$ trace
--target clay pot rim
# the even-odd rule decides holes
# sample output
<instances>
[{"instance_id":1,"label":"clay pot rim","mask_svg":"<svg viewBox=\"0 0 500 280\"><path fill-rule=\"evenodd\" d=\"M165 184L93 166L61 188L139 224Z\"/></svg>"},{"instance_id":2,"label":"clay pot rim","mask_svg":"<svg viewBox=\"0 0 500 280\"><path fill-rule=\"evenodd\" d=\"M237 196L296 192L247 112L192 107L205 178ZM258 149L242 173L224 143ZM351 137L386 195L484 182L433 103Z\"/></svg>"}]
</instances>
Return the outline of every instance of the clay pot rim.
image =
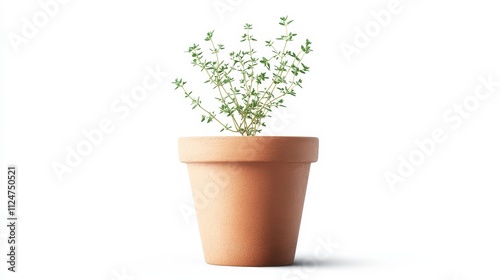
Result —
<instances>
[{"instance_id":1,"label":"clay pot rim","mask_svg":"<svg viewBox=\"0 0 500 280\"><path fill-rule=\"evenodd\" d=\"M179 161L186 163L225 162L265 162L272 163L276 162L301 163L307 163L316 162L318 159L319 139L317 137L297 136L196 136L194 137L181 137L178 139L179 155Z\"/></svg>"}]
</instances>

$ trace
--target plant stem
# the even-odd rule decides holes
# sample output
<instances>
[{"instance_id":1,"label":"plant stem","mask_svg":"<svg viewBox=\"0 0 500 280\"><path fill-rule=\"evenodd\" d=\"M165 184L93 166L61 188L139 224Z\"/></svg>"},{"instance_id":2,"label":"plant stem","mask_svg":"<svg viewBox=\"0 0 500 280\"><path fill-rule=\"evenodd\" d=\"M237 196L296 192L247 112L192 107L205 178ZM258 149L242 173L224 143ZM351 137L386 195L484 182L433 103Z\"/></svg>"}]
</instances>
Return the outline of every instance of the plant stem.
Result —
<instances>
[{"instance_id":1,"label":"plant stem","mask_svg":"<svg viewBox=\"0 0 500 280\"><path fill-rule=\"evenodd\" d=\"M220 62L218 54L218 50L217 50L214 42L211 38L210 41L214 49L215 57L216 55L217 66L216 71L220 84L217 84L218 89L222 99L221 86L225 94L231 99L230 95L225 88L224 85L221 80L219 71L220 67ZM234 101L237 108L239 108L238 99L235 92L234 91L230 78L228 78L228 81L229 85L234 97L233 101ZM241 130L241 127L236 120L233 114L231 112L231 117L235 126L239 132ZM238 113L242 116L241 112L237 109ZM243 133L240 132L242 135Z\"/></svg>"},{"instance_id":2,"label":"plant stem","mask_svg":"<svg viewBox=\"0 0 500 280\"><path fill-rule=\"evenodd\" d=\"M185 96L189 97L192 101L196 102L197 106L198 107L208 114L209 116L215 120L220 124L227 130L233 132L239 132L231 129L225 125L213 114L207 110L202 106L197 101L197 99L194 99L191 95L191 94L187 92L184 86L180 86L180 88L184 91L185 95Z\"/></svg>"},{"instance_id":3,"label":"plant stem","mask_svg":"<svg viewBox=\"0 0 500 280\"><path fill-rule=\"evenodd\" d=\"M263 111L265 105L270 98L273 97L273 93L276 88L278 84L275 80L276 79L272 78L271 83L266 90L265 90L263 95L258 98L257 103L257 104L261 104L262 98L263 100L266 96L267 97L266 101L263 106L261 106L257 113L259 113ZM281 56L280 57L279 67L283 67L282 65L284 57L286 56L286 51L287 45L289 41L287 35L288 37L289 32L288 31L288 25L289 24L285 23L285 42L283 46L282 51L277 54L277 55ZM281 77L284 71L284 67L283 69L279 71L277 75L279 79L286 79L286 75L285 78ZM254 130L261 126L256 123L255 122L255 126ZM257 118L257 114L255 114L252 123L254 123L254 119ZM273 49L275 49L276 50L277 49L273 47ZM273 87L272 89L271 91L271 87Z\"/></svg>"},{"instance_id":4,"label":"plant stem","mask_svg":"<svg viewBox=\"0 0 500 280\"><path fill-rule=\"evenodd\" d=\"M267 99L264 103L261 108L261 113L266 114L271 110L265 106L269 104L271 104L275 101L278 100L286 95L291 90L296 86L295 81L295 77L293 77L291 85L287 89L284 94L281 95L272 99L273 100L270 99L271 95L272 94L269 94ZM296 55L296 57L292 63L292 65L295 65L296 60L298 66L301 63L305 55L305 53L301 51ZM292 69L291 65L283 78L285 81ZM302 53L302 57L297 61L297 59ZM260 123L256 128L257 129L261 128L260 127ZM273 89L273 92L276 87L276 85Z\"/></svg>"},{"instance_id":5,"label":"plant stem","mask_svg":"<svg viewBox=\"0 0 500 280\"><path fill-rule=\"evenodd\" d=\"M211 75L207 68L204 66L202 67L205 71L208 76L209 80L216 85L217 88L221 99L221 101L224 105L228 106L226 102L226 98L222 95L221 87L220 82L221 84L220 74L218 73L219 65L220 65L213 41L212 40L212 44L214 47L214 51L216 54L217 58L217 62L218 64L216 69L214 70L217 74L218 82L214 81L213 76L215 75ZM234 124L238 132L240 129L236 120L232 114L231 116ZM199 57L199 56L196 56L199 65L204 65ZM226 94L227 97L231 98L223 86L222 87L223 89Z\"/></svg>"}]
</instances>

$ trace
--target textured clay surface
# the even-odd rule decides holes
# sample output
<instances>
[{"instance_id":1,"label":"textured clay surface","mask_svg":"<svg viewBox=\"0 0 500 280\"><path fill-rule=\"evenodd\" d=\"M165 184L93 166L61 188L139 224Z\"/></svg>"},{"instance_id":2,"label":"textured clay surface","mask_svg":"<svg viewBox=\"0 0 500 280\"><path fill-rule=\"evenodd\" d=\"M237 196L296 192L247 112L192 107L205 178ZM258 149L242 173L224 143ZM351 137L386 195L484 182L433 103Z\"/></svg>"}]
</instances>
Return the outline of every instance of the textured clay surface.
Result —
<instances>
[{"instance_id":1,"label":"textured clay surface","mask_svg":"<svg viewBox=\"0 0 500 280\"><path fill-rule=\"evenodd\" d=\"M182 162L188 162L188 169L199 226L205 259L208 264L243 266L266 266L285 265L293 263L299 230L309 171L310 163L317 160L318 150L318 139L306 137L195 137L179 139L180 157Z\"/></svg>"}]
</instances>

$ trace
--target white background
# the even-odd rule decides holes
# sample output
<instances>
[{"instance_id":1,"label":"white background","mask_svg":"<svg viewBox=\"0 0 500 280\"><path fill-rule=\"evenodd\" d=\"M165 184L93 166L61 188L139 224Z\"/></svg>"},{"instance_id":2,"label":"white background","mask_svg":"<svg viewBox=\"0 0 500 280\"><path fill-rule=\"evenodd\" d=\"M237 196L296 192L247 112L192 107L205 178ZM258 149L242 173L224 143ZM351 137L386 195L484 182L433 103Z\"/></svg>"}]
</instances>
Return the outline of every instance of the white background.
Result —
<instances>
[{"instance_id":1,"label":"white background","mask_svg":"<svg viewBox=\"0 0 500 280\"><path fill-rule=\"evenodd\" d=\"M348 59L340 47L344 43L355 47L356 27L362 30L374 20L372 13L387 9L389 0L365 1L166 1L152 0L130 1L69 1L50 17L46 25L17 47L11 43L12 33L21 36L25 17L33 23L33 16L43 10L38 1L1 1L1 108L2 124L1 181L6 182L6 165L15 163L19 169L19 192L18 273L8 272L3 260L0 274L7 279L193 279L203 277L211 279L440 279L499 279L500 247L500 95L500 88L479 103L461 125L443 119L443 114L455 105L471 99L483 76L500 82L499 5L493 0L456 1L402 0L386 26L376 33ZM300 41L310 38L314 51L306 60L312 71L304 78L304 87L288 104L285 114L266 135L304 135L320 137L320 160L312 166L298 246L295 266L268 268L216 267L204 263L195 217L181 210L190 209L192 202L186 169L177 158L177 138L181 136L218 135L219 126L199 123L199 112L191 111L188 102L169 84L174 77L184 77L195 92L211 98L198 71L190 66L190 58L184 51L194 42L202 43L206 32L215 29L215 40L236 48L245 22L253 23L255 36L260 43L281 33L277 19L284 14L295 20L292 27ZM415 140L429 138L434 129L443 129L447 140L439 145L405 181L391 188L384 177L385 172L396 173L401 160L417 149ZM82 131L96 129L104 118L110 120L114 128L81 162L59 180L53 168L54 161L65 165L68 147L74 149L85 137ZM125 117L111 109L112 104L127 95L148 75L148 67L171 73ZM335 243L335 249L323 259L313 257L322 239ZM0 236L4 261L7 231L2 217ZM5 215L5 182L1 184L1 214ZM231 9L218 13L213 4L230 5Z\"/></svg>"}]
</instances>

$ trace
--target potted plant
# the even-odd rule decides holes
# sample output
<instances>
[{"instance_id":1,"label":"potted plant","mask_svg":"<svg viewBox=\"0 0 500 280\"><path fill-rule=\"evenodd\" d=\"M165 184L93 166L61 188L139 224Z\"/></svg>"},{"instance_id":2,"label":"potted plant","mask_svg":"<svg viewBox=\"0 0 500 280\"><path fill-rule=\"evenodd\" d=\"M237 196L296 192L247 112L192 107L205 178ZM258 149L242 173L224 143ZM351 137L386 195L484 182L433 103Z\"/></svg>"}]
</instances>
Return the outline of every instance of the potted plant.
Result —
<instances>
[{"instance_id":1,"label":"potted plant","mask_svg":"<svg viewBox=\"0 0 500 280\"><path fill-rule=\"evenodd\" d=\"M208 264L243 266L264 266L285 265L293 263L295 254L309 171L311 163L317 161L319 140L313 137L275 137L257 136L265 125L265 119L274 108L284 107L285 97L296 95L295 89L303 87L301 77L310 69L303 62L304 57L312 51L309 39L296 51L289 50L296 35L288 30L292 20L282 16L279 23L285 32L275 40L264 41L269 52L268 56L258 56L253 46L256 40L252 34L252 24L245 24L241 41L245 49L226 53L224 45L215 43L213 38L214 32L208 32L205 40L208 45L212 59L206 57L199 44L193 44L187 51L191 56L193 66L206 73L208 79L204 82L213 86L219 106L217 112L206 107L200 98L186 88L186 81L178 78L173 82L176 90L180 90L191 103L193 109L202 110L201 122L218 123L224 131L234 132L241 136L201 137L179 138L179 160L187 164L205 259Z\"/></svg>"}]
</instances>

